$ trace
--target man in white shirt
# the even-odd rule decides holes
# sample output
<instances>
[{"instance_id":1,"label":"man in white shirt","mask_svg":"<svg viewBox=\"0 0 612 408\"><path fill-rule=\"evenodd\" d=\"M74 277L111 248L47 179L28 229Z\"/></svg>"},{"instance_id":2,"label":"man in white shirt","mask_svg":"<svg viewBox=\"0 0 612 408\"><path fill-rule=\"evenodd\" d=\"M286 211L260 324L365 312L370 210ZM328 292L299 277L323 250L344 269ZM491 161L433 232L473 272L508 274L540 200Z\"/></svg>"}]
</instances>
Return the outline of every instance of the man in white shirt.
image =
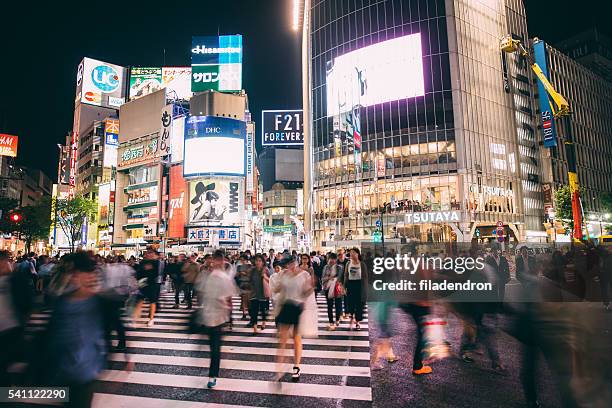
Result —
<instances>
[{"instance_id":1,"label":"man in white shirt","mask_svg":"<svg viewBox=\"0 0 612 408\"><path fill-rule=\"evenodd\" d=\"M198 285L202 307L200 311L199 321L209 338L211 354L209 374L208 388L215 388L219 373L221 353L222 331L223 326L228 322L231 305L229 299L237 294L237 289L233 281L225 270L225 259L223 251L218 250L212 255L211 266L211 272L203 279L201 279Z\"/></svg>"}]
</instances>

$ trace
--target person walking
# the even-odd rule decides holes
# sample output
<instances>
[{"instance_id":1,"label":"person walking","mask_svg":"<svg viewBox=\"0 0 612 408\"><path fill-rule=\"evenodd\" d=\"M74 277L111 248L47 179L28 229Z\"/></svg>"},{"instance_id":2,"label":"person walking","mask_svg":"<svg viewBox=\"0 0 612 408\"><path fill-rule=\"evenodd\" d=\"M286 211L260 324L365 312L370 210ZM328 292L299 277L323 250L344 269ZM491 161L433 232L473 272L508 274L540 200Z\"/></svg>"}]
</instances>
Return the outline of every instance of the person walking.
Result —
<instances>
[{"instance_id":1,"label":"person walking","mask_svg":"<svg viewBox=\"0 0 612 408\"><path fill-rule=\"evenodd\" d=\"M350 258L347 264L347 268L343 278L346 291L346 301L348 308L348 313L351 318L350 329L354 326L356 331L360 331L360 323L363 319L363 311L365 302L367 298L368 270L366 264L362 261L360 252L358 248L352 248L350 251Z\"/></svg>"},{"instance_id":2,"label":"person walking","mask_svg":"<svg viewBox=\"0 0 612 408\"><path fill-rule=\"evenodd\" d=\"M192 309L193 305L194 284L198 277L200 270L200 266L197 261L198 255L194 253L189 258L184 264L181 270L184 283L183 284L184 295L187 305L187 309Z\"/></svg>"},{"instance_id":3,"label":"person walking","mask_svg":"<svg viewBox=\"0 0 612 408\"><path fill-rule=\"evenodd\" d=\"M251 278L252 266L245 256L242 256L239 261L236 267L236 273L235 280L240 292L240 297L241 301L240 308L242 312L242 319L245 320L248 312L252 323L253 317L251 314L250 302L252 289L251 284ZM246 327L252 327L251 325Z\"/></svg>"},{"instance_id":4,"label":"person walking","mask_svg":"<svg viewBox=\"0 0 612 408\"><path fill-rule=\"evenodd\" d=\"M217 379L219 376L223 327L229 320L229 315L231 312L231 297L237 294L237 289L232 279L225 269L225 259L223 251L217 250L212 256L210 264L211 271L198 280L198 286L199 298L202 307L198 309L199 311L199 323L202 327L205 334L209 336L210 351L211 355L210 359L209 378L207 386L210 390L217 385Z\"/></svg>"},{"instance_id":5,"label":"person walking","mask_svg":"<svg viewBox=\"0 0 612 408\"><path fill-rule=\"evenodd\" d=\"M149 319L147 325L150 327L154 325L154 319L156 311L157 302L159 301L160 291L160 276L158 254L154 249L148 249L145 254L144 258L138 266L136 273L139 289L138 299L133 314L133 319L140 318L142 306L145 300L148 300L150 304Z\"/></svg>"},{"instance_id":6,"label":"person walking","mask_svg":"<svg viewBox=\"0 0 612 408\"><path fill-rule=\"evenodd\" d=\"M19 296L22 296L15 284L13 272L13 266L10 259L10 254L6 251L0 251L0 387L10 386L10 376L7 370L10 364L19 359L20 348L23 343L23 330L25 321L22 318L15 302ZM26 285L26 294L29 293L29 289Z\"/></svg>"},{"instance_id":7,"label":"person walking","mask_svg":"<svg viewBox=\"0 0 612 408\"><path fill-rule=\"evenodd\" d=\"M509 264L499 248L495 248L492 254L487 256L485 259L485 263L490 266L490 267L493 272L494 282L492 282L496 291L496 296L500 305L504 302L506 284L510 282L510 269Z\"/></svg>"},{"instance_id":8,"label":"person walking","mask_svg":"<svg viewBox=\"0 0 612 408\"><path fill-rule=\"evenodd\" d=\"M343 271L347 271L347 267L349 260L346 255L345 249L341 248L337 252L337 264L342 267ZM348 311L348 305L346 295L342 295L342 304L343 308L342 319L348 318L352 320L353 316L349 316Z\"/></svg>"},{"instance_id":9,"label":"person walking","mask_svg":"<svg viewBox=\"0 0 612 408\"><path fill-rule=\"evenodd\" d=\"M258 253L255 257L255 266L251 269L249 278L250 294L250 321L247 327L252 327L255 335L257 332L258 317L260 313L262 315L261 330L265 330L269 304L270 295L270 278L262 256Z\"/></svg>"},{"instance_id":10,"label":"person walking","mask_svg":"<svg viewBox=\"0 0 612 408\"><path fill-rule=\"evenodd\" d=\"M275 380L280 381L283 376L282 369L285 359L285 353L290 333L293 337L294 351L294 362L293 371L291 377L294 382L299 381L300 375L300 367L302 351L302 343L299 328L300 317L303 311L304 303L314 290L312 278L307 272L298 268L295 258L289 254L285 254L279 263L284 270L281 275L279 285L275 288L279 293L279 303L280 310L276 319L278 325L279 345L277 356L277 374Z\"/></svg>"},{"instance_id":11,"label":"person walking","mask_svg":"<svg viewBox=\"0 0 612 408\"><path fill-rule=\"evenodd\" d=\"M337 255L333 252L328 255L327 263L323 269L323 272L321 280L322 288L326 298L328 321L329 323L327 331L334 331L340 324L342 312L342 298L344 293L343 278L343 270L341 265L337 264ZM335 319L334 316L334 310L335 312Z\"/></svg>"}]
</instances>

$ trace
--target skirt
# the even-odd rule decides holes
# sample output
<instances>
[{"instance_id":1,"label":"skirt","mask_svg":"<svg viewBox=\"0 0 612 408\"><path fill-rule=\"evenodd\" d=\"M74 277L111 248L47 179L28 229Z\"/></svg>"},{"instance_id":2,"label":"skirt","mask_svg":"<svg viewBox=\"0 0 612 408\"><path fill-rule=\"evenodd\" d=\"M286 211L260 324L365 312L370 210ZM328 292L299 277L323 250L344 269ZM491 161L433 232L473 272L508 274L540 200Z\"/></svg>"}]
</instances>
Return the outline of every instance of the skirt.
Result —
<instances>
[{"instance_id":1,"label":"skirt","mask_svg":"<svg viewBox=\"0 0 612 408\"><path fill-rule=\"evenodd\" d=\"M281 324L292 325L297 326L303 309L303 305L290 302L285 302L283 305L276 319L277 324Z\"/></svg>"}]
</instances>

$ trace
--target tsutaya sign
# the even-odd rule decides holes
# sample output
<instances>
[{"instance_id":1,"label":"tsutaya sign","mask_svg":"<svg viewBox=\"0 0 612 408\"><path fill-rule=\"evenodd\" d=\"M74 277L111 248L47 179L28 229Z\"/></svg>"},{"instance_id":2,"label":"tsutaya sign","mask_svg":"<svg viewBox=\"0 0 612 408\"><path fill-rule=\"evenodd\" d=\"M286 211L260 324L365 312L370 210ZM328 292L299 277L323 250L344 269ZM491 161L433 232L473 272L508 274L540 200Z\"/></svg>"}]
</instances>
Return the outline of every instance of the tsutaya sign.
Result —
<instances>
[{"instance_id":1,"label":"tsutaya sign","mask_svg":"<svg viewBox=\"0 0 612 408\"><path fill-rule=\"evenodd\" d=\"M405 215L405 223L408 224L437 223L461 222L461 211L435 211L433 212L417 212L409 213Z\"/></svg>"},{"instance_id":2,"label":"tsutaya sign","mask_svg":"<svg viewBox=\"0 0 612 408\"><path fill-rule=\"evenodd\" d=\"M469 189L470 192L484 194L490 196L509 197L513 197L513 192L511 189L507 189L500 187L487 186L485 185L480 186L476 184L470 184Z\"/></svg>"}]
</instances>

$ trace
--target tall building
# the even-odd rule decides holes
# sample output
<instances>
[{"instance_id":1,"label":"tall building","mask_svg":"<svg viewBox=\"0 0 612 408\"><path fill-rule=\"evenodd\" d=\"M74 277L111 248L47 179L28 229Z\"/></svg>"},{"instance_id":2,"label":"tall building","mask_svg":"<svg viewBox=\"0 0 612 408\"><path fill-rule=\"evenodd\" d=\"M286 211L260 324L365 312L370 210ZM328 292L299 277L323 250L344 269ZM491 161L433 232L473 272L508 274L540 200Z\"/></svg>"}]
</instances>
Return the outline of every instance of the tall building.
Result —
<instances>
[{"instance_id":1,"label":"tall building","mask_svg":"<svg viewBox=\"0 0 612 408\"><path fill-rule=\"evenodd\" d=\"M609 37L603 34L596 28L591 29L573 36L554 45L554 47L590 70L608 81L612 81L612 42Z\"/></svg>"},{"instance_id":2,"label":"tall building","mask_svg":"<svg viewBox=\"0 0 612 408\"><path fill-rule=\"evenodd\" d=\"M559 50L546 44L546 62L552 85L568 100L572 114L570 118L572 136L575 144L578 180L582 190L582 205L587 220L593 215L598 216L604 211L599 200L602 192L612 192L612 130L609 125L612 121L612 83ZM546 204L552 206L552 194L556 188L568 184L568 172L567 155L563 145L567 137L565 126L557 121L556 131L557 147L542 150L543 158L542 162L543 182L546 186L546 190L551 192ZM538 98L544 97L538 94Z\"/></svg>"},{"instance_id":3,"label":"tall building","mask_svg":"<svg viewBox=\"0 0 612 408\"><path fill-rule=\"evenodd\" d=\"M415 239L425 241L492 239L499 224L509 240L544 240L542 194L540 186L539 155L529 68L517 55L502 55L499 46L500 38L509 34L524 41L528 39L525 14L521 0L433 0L429 1L405 0L350 2L338 7L337 2L328 0L306 0L303 30L303 76L305 120L305 211L314 215L305 223L316 247L332 247L370 238L380 228L388 239Z\"/></svg>"}]
</instances>

